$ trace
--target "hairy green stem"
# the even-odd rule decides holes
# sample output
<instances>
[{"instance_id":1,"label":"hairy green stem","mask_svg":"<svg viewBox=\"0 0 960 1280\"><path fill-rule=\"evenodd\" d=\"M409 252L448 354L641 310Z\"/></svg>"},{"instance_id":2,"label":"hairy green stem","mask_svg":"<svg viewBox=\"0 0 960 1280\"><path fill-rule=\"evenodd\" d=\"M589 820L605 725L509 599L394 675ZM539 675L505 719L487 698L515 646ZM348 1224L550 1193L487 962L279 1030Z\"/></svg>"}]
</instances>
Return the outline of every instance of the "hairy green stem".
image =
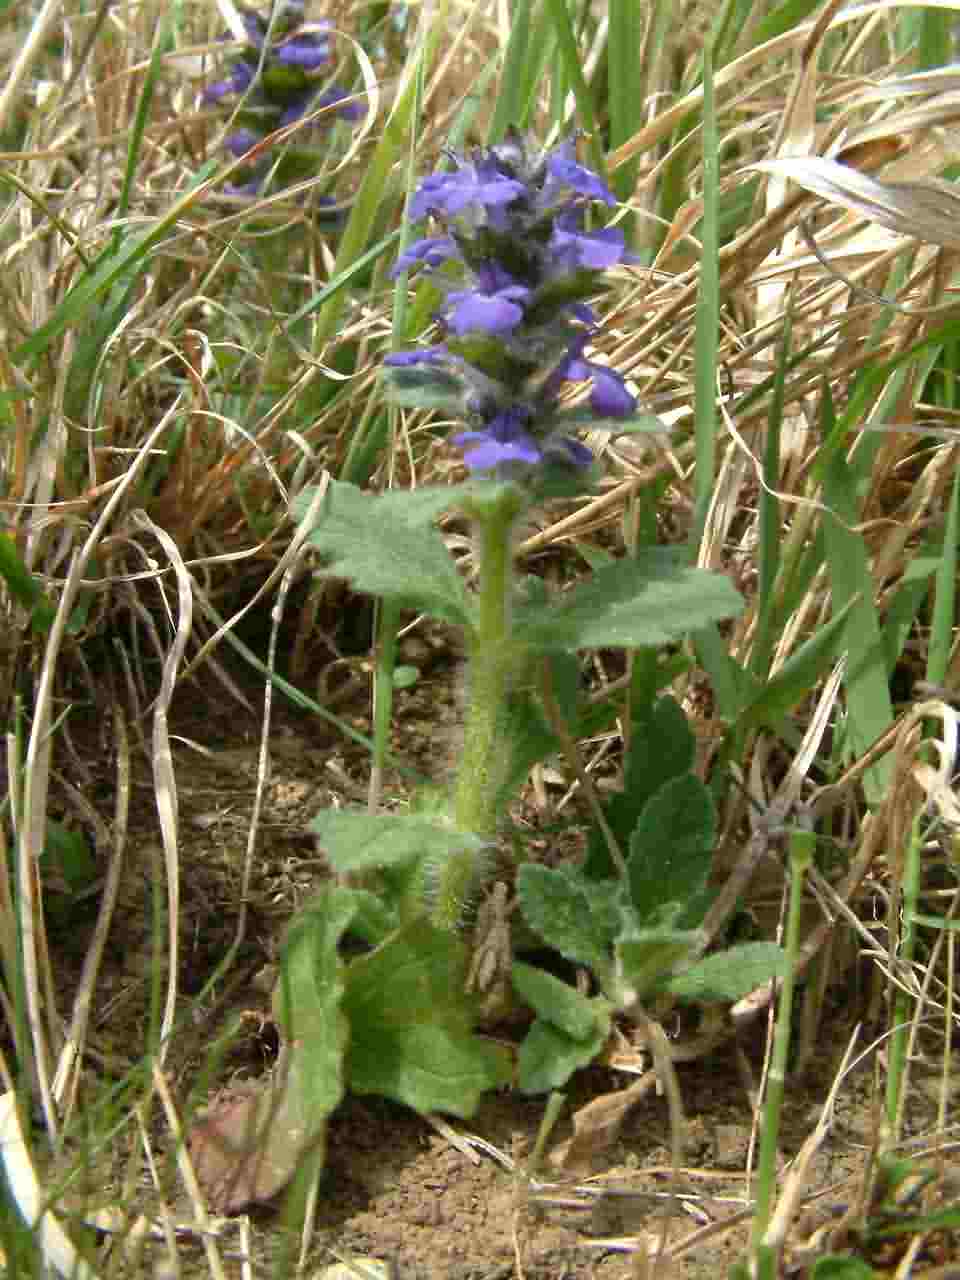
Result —
<instances>
[{"instance_id":1,"label":"hairy green stem","mask_svg":"<svg viewBox=\"0 0 960 1280\"><path fill-rule=\"evenodd\" d=\"M520 494L508 489L492 501L472 504L470 514L474 517L479 574L477 626L471 638L469 673L469 705L462 755L454 793L454 815L457 828L492 840L496 833L499 816L497 806L509 745L505 739L505 710L512 660L510 613L513 590L512 525L520 504ZM434 908L434 922L444 928L455 929L480 876L482 855L474 849L464 849L451 856L443 867Z\"/></svg>"}]
</instances>

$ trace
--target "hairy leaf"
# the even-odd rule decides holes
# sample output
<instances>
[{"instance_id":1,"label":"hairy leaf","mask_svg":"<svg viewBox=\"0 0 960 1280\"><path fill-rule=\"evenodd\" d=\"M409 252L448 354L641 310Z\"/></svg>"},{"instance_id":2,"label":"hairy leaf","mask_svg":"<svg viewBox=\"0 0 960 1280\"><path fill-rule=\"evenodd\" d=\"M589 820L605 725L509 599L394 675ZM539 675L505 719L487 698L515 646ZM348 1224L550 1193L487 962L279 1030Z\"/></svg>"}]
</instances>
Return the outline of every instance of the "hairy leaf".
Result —
<instances>
[{"instance_id":1,"label":"hairy leaf","mask_svg":"<svg viewBox=\"0 0 960 1280\"><path fill-rule=\"evenodd\" d=\"M613 796L604 815L622 848L626 849L633 831L648 800L670 779L689 773L694 761L695 741L682 708L672 696L664 696L650 709L637 715L631 724L630 747L625 763L623 793ZM616 874L603 832L595 825L591 830L583 870L585 875L593 879Z\"/></svg>"},{"instance_id":2,"label":"hairy leaf","mask_svg":"<svg viewBox=\"0 0 960 1280\"><path fill-rule=\"evenodd\" d=\"M640 923L651 920L659 909L671 903L682 903L705 886L711 870L716 824L713 802L705 785L691 772L666 782L645 805L631 837L628 869L631 898Z\"/></svg>"},{"instance_id":3,"label":"hairy leaf","mask_svg":"<svg viewBox=\"0 0 960 1280\"><path fill-rule=\"evenodd\" d=\"M665 984L665 989L675 996L692 1001L714 1001L739 999L762 984L783 975L785 971L785 952L774 943L759 941L735 946L707 957L688 969L671 977Z\"/></svg>"},{"instance_id":4,"label":"hairy leaf","mask_svg":"<svg viewBox=\"0 0 960 1280\"><path fill-rule=\"evenodd\" d=\"M189 1143L198 1176L216 1212L239 1212L250 1204L270 1201L300 1169L315 1177L324 1161L327 1118L343 1097L343 1060L349 1028L339 1006L343 991L339 943L355 912L352 892L328 884L292 927L281 957L281 978L274 995L274 1014L285 1038L280 1064L266 1089L248 1088L221 1095L191 1131Z\"/></svg>"},{"instance_id":5,"label":"hairy leaf","mask_svg":"<svg viewBox=\"0 0 960 1280\"><path fill-rule=\"evenodd\" d=\"M702 935L698 930L646 929L617 940L616 951L624 981L641 999L648 993L662 986L664 979L702 946Z\"/></svg>"},{"instance_id":6,"label":"hairy leaf","mask_svg":"<svg viewBox=\"0 0 960 1280\"><path fill-rule=\"evenodd\" d=\"M605 1025L599 1019L593 1033L585 1039L575 1039L551 1023L539 1018L531 1026L520 1048L518 1058L518 1082L520 1090L527 1094L543 1093L562 1087L577 1070L590 1064L603 1049L609 1034L609 1016Z\"/></svg>"},{"instance_id":7,"label":"hairy leaf","mask_svg":"<svg viewBox=\"0 0 960 1280\"><path fill-rule=\"evenodd\" d=\"M347 1059L347 1076L351 1089L359 1093L375 1093L390 1097L423 1113L439 1109L465 1118L473 1113L483 1092L508 1082L511 1073L507 1051L473 1034L475 1002L465 992L467 949L459 938L420 919L403 928L374 951L348 965L343 1008L350 1025L351 1038Z\"/></svg>"},{"instance_id":8,"label":"hairy leaf","mask_svg":"<svg viewBox=\"0 0 960 1280\"><path fill-rule=\"evenodd\" d=\"M540 1017L576 1040L585 1040L595 1033L598 1019L606 1025L609 1021L609 1006L607 1001L588 998L566 983L541 969L519 962L514 962L511 968L511 983L517 993Z\"/></svg>"},{"instance_id":9,"label":"hairy leaf","mask_svg":"<svg viewBox=\"0 0 960 1280\"><path fill-rule=\"evenodd\" d=\"M392 491L375 497L347 483L331 482L310 540L323 553L328 574L351 580L359 591L393 600L402 606L413 607L450 622L469 625L471 614L469 600L459 573L432 521L457 502L458 490L448 486L407 491ZM312 496L310 492L299 497L293 511L302 515Z\"/></svg>"},{"instance_id":10,"label":"hairy leaf","mask_svg":"<svg viewBox=\"0 0 960 1280\"><path fill-rule=\"evenodd\" d=\"M317 837L332 868L340 873L378 868L407 863L426 855L442 858L467 846L480 850L484 842L477 836L441 826L422 817L406 815L372 815L361 811L328 809L318 814L309 826Z\"/></svg>"},{"instance_id":11,"label":"hairy leaf","mask_svg":"<svg viewBox=\"0 0 960 1280\"><path fill-rule=\"evenodd\" d=\"M534 863L525 863L519 868L516 883L518 899L524 918L539 936L568 960L589 967L602 979L610 971L610 946L620 927L619 886L603 882L587 882L572 871L562 868L550 868Z\"/></svg>"},{"instance_id":12,"label":"hairy leaf","mask_svg":"<svg viewBox=\"0 0 960 1280\"><path fill-rule=\"evenodd\" d=\"M596 571L589 580L543 608L527 607L517 612L515 637L535 652L560 652L589 647L621 647L656 646L681 637L689 631L740 612L743 599L725 576L689 567L685 560L663 548L654 548Z\"/></svg>"}]
</instances>

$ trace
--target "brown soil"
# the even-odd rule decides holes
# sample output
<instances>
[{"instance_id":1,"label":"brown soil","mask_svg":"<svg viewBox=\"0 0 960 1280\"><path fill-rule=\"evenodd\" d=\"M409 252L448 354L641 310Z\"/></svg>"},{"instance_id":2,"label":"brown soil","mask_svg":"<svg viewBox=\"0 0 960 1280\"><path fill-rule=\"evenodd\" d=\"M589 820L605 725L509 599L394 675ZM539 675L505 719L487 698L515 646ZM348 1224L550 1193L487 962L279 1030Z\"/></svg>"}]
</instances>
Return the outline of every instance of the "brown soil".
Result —
<instances>
[{"instance_id":1,"label":"brown soil","mask_svg":"<svg viewBox=\"0 0 960 1280\"><path fill-rule=\"evenodd\" d=\"M391 1265L397 1278L557 1280L589 1276L619 1280L641 1275L635 1251L656 1251L690 1237L690 1247L677 1262L653 1268L657 1277L719 1277L742 1253L746 1235L743 1212L752 1120L747 1090L757 1078L767 1028L757 1022L751 1044L721 1048L708 1059L678 1069L688 1128L684 1170L671 1174L667 1102L652 1093L632 1111L617 1141L598 1157L592 1176L566 1177L547 1166L533 1189L523 1176L544 1114L544 1100L502 1095L487 1099L471 1122L453 1126L490 1144L489 1152L457 1150L430 1122L380 1098L348 1098L331 1123L307 1274L339 1258L379 1259ZM204 678L203 693L181 692L175 726L182 878L181 987L188 1012L167 1064L172 1085L182 1111L193 1114L222 1089L264 1078L273 1064L278 1043L268 1018L270 970L286 923L325 873L308 831L309 818L334 795L355 802L364 794L367 756L316 721L279 703L270 735L271 766L249 899L247 935L232 971L201 997L208 979L234 938L259 747L259 721ZM148 751L136 761L135 804L122 896L97 997L88 1080L90 1097L141 1060L154 962L153 892L158 836ZM855 1202L876 1125L872 1056L842 1087L831 1132L813 1164L806 1189L826 1193L805 1211L793 1244ZM416 766L435 775L446 767L458 717L455 674L447 663L398 698L396 750ZM856 1012L835 1005L822 1024L815 1070L790 1081L782 1155L793 1157L813 1129ZM282 1229L282 1213L268 1207L253 1210L250 1243L255 1276L290 1273L299 1245ZM571 1114L590 1099L634 1082L626 1072L594 1068L572 1081L565 1111L550 1145L569 1136ZM159 1118L154 1136L167 1194L178 1218L194 1217L177 1175L170 1132ZM74 923L54 941L67 1009L70 973L83 953L84 931ZM133 1126L126 1128L110 1172L85 1179L92 1191L128 1186ZM179 1238L180 1264L187 1277L211 1274L200 1240L189 1232ZM219 1242L228 1277L241 1277L239 1225L223 1221ZM74 733L80 758L92 759L103 727L92 722ZM209 1073L210 1047L239 1014L239 1031L222 1049L214 1074ZM918 1091L913 1128L931 1125L931 1105ZM160 1203L146 1189L135 1208L156 1219ZM111 813L110 781L100 776L100 813ZM360 695L350 721L365 731ZM164 1258L159 1243L147 1270Z\"/></svg>"}]
</instances>

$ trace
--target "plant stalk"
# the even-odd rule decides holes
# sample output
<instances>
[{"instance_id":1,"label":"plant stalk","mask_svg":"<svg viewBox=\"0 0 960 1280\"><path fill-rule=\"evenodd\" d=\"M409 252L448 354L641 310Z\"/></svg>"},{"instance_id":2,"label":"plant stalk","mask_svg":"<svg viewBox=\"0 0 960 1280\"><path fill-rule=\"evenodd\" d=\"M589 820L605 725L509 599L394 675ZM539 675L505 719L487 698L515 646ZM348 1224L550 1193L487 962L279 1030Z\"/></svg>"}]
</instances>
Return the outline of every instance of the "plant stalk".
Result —
<instances>
[{"instance_id":1,"label":"plant stalk","mask_svg":"<svg viewBox=\"0 0 960 1280\"><path fill-rule=\"evenodd\" d=\"M510 614L513 586L512 526L520 504L520 494L509 489L492 501L472 504L479 567L478 622L472 635L469 669L469 705L462 755L454 792L454 817L458 829L492 840L498 827L498 802L507 750L505 712L511 667ZM451 856L443 865L434 911L434 922L442 928L455 929L481 872L482 853L466 848Z\"/></svg>"}]
</instances>

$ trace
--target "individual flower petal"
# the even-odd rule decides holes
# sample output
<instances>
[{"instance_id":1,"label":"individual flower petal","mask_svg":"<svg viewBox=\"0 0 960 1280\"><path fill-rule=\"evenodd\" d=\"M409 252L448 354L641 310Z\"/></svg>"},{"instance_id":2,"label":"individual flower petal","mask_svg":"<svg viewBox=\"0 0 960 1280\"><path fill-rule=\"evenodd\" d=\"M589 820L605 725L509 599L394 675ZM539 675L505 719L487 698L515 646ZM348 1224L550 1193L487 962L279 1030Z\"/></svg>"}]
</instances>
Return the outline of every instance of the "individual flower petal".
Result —
<instances>
[{"instance_id":1,"label":"individual flower petal","mask_svg":"<svg viewBox=\"0 0 960 1280\"><path fill-rule=\"evenodd\" d=\"M390 353L384 359L384 363L391 366L404 367L414 366L418 364L441 364L450 359L450 351L442 344L437 344L427 347Z\"/></svg>"},{"instance_id":2,"label":"individual flower petal","mask_svg":"<svg viewBox=\"0 0 960 1280\"><path fill-rule=\"evenodd\" d=\"M240 128L228 135L224 140L225 147L235 156L239 158L247 153L262 140L260 135L248 128Z\"/></svg>"},{"instance_id":3,"label":"individual flower petal","mask_svg":"<svg viewBox=\"0 0 960 1280\"><path fill-rule=\"evenodd\" d=\"M255 70L245 61L241 60L234 64L228 79L211 84L204 91L202 97L204 102L219 102L225 97L232 94L242 95L249 87L255 77Z\"/></svg>"},{"instance_id":4,"label":"individual flower petal","mask_svg":"<svg viewBox=\"0 0 960 1280\"><path fill-rule=\"evenodd\" d=\"M516 328L523 318L523 309L512 299L518 294L527 296L529 291L518 286L490 295L474 291L459 291L448 295L448 301L454 305L447 317L448 327L459 336L469 332L485 332L489 334L507 333Z\"/></svg>"},{"instance_id":5,"label":"individual flower petal","mask_svg":"<svg viewBox=\"0 0 960 1280\"><path fill-rule=\"evenodd\" d=\"M206 103L213 102L218 102L234 92L231 81L227 80L215 82L205 87L201 96L202 101Z\"/></svg>"},{"instance_id":6,"label":"individual flower petal","mask_svg":"<svg viewBox=\"0 0 960 1280\"><path fill-rule=\"evenodd\" d=\"M616 204L616 199L605 183L596 174L580 165L576 160L573 142L565 141L547 155L547 172L557 184L568 187L589 199L601 201L611 206Z\"/></svg>"},{"instance_id":7,"label":"individual flower petal","mask_svg":"<svg viewBox=\"0 0 960 1280\"><path fill-rule=\"evenodd\" d=\"M593 383L590 396L591 409L600 417L627 418L636 412L636 402L620 375L608 367L583 358L582 353L590 334L579 334L570 344L564 356L545 382L542 394L546 400L555 398L564 379L575 382L592 379Z\"/></svg>"},{"instance_id":8,"label":"individual flower petal","mask_svg":"<svg viewBox=\"0 0 960 1280\"><path fill-rule=\"evenodd\" d=\"M333 107L340 103L345 103L337 112L338 117L351 122L355 122L363 118L366 114L366 109L364 103L357 101L350 101L350 96L344 91L336 87L332 87L321 94L313 101L312 105L314 109Z\"/></svg>"},{"instance_id":9,"label":"individual flower petal","mask_svg":"<svg viewBox=\"0 0 960 1280\"><path fill-rule=\"evenodd\" d=\"M329 60L330 50L328 42L308 36L297 36L275 48L274 56L281 65L298 67L308 71L317 69Z\"/></svg>"},{"instance_id":10,"label":"individual flower petal","mask_svg":"<svg viewBox=\"0 0 960 1280\"><path fill-rule=\"evenodd\" d=\"M417 222L431 212L453 216L472 203L485 207L506 205L528 193L523 183L488 169L481 175L472 164L465 164L453 172L430 175L424 179L410 204L410 219Z\"/></svg>"},{"instance_id":11,"label":"individual flower petal","mask_svg":"<svg viewBox=\"0 0 960 1280\"><path fill-rule=\"evenodd\" d=\"M632 416L636 411L636 400L627 388L621 376L612 370L596 364L590 364L593 383L590 399L591 408L599 417L624 418Z\"/></svg>"},{"instance_id":12,"label":"individual flower petal","mask_svg":"<svg viewBox=\"0 0 960 1280\"><path fill-rule=\"evenodd\" d=\"M398 258L390 273L391 277L395 277L402 272L422 263L425 267L434 268L458 254L457 246L450 236L424 238L412 243Z\"/></svg>"},{"instance_id":13,"label":"individual flower petal","mask_svg":"<svg viewBox=\"0 0 960 1280\"><path fill-rule=\"evenodd\" d=\"M280 116L278 123L279 127L284 127L295 123L301 119L313 105L311 95L307 93L289 102Z\"/></svg>"},{"instance_id":14,"label":"individual flower petal","mask_svg":"<svg viewBox=\"0 0 960 1280\"><path fill-rule=\"evenodd\" d=\"M549 246L556 259L569 269L605 270L626 261L633 260L635 255L627 253L624 232L618 228L607 228L584 232L570 228L561 214L556 221Z\"/></svg>"},{"instance_id":15,"label":"individual flower petal","mask_svg":"<svg viewBox=\"0 0 960 1280\"><path fill-rule=\"evenodd\" d=\"M516 463L535 465L542 460L541 449L533 437L525 429L530 413L522 408L513 407L505 410L491 421L484 429L460 433L453 438L454 443L464 449L464 461L471 470L491 470L503 464Z\"/></svg>"}]
</instances>

